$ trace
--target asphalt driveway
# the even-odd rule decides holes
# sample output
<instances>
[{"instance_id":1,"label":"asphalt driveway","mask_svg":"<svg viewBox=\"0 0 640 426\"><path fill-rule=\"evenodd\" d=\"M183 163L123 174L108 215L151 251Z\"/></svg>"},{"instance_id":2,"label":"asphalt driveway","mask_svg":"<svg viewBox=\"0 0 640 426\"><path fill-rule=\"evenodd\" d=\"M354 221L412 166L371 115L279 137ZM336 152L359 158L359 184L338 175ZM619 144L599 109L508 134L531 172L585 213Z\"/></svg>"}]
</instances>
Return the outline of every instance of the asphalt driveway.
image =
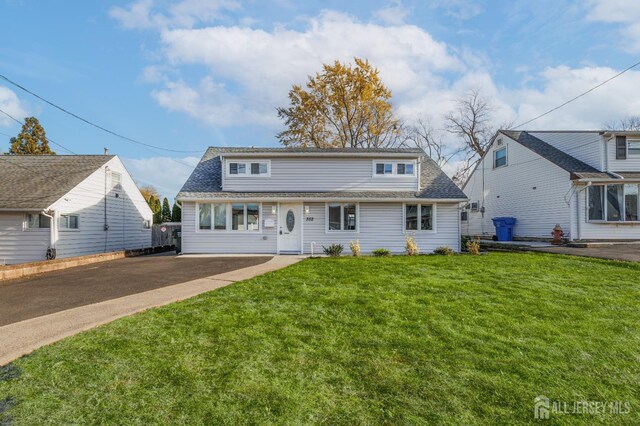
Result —
<instances>
[{"instance_id":1,"label":"asphalt driveway","mask_svg":"<svg viewBox=\"0 0 640 426\"><path fill-rule=\"evenodd\" d=\"M65 310L164 287L264 263L271 259L271 256L242 257L181 257L166 254L162 255L134 257L77 267L0 284L0 326Z\"/></svg>"}]
</instances>

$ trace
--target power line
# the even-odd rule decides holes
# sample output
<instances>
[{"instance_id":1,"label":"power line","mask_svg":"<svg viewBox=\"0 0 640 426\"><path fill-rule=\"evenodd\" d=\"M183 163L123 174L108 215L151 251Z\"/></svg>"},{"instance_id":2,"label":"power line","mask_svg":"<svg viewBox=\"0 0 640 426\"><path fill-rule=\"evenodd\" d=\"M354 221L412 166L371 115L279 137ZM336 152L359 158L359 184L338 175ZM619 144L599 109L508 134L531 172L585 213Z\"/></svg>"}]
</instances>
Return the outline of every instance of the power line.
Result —
<instances>
[{"instance_id":1,"label":"power line","mask_svg":"<svg viewBox=\"0 0 640 426\"><path fill-rule=\"evenodd\" d=\"M52 138L46 137L47 141L52 143L57 146L58 146L63 149L72 154L77 155L76 153L51 139ZM1 109L0 108L0 113L2 113L14 121L19 124L23 125L25 124L21 121L17 119L5 111ZM7 135L5 135L11 137L13 136Z\"/></svg>"},{"instance_id":2,"label":"power line","mask_svg":"<svg viewBox=\"0 0 640 426\"><path fill-rule=\"evenodd\" d=\"M139 145L175 153L201 153L201 150L197 151L178 150L160 147L142 142L106 128L80 116L52 102L33 92L16 82L1 74L0 77L12 85L63 112L87 124L119 138Z\"/></svg>"},{"instance_id":3,"label":"power line","mask_svg":"<svg viewBox=\"0 0 640 426\"><path fill-rule=\"evenodd\" d=\"M567 101L527 121L522 123L515 126L510 127L509 130L519 128L530 123L539 119L567 105L582 97L604 85L622 75L628 71L640 65L640 61L639 61L613 76L582 93Z\"/></svg>"}]
</instances>

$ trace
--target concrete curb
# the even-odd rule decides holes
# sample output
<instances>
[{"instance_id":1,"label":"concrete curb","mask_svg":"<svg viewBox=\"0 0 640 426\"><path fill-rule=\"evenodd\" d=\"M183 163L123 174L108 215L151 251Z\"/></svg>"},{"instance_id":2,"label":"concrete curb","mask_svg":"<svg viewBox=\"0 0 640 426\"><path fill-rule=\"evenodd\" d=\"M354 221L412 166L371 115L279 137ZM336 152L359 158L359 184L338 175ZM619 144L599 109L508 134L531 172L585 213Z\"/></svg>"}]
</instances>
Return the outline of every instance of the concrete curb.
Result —
<instances>
[{"instance_id":1,"label":"concrete curb","mask_svg":"<svg viewBox=\"0 0 640 426\"><path fill-rule=\"evenodd\" d=\"M305 258L304 256L276 256L265 263L175 285L75 308L26 320L0 327L0 367L38 348L122 317L128 316L151 308L165 305L193 297L202 293L220 288L238 281L249 279L262 274L280 269L296 263Z\"/></svg>"}]
</instances>

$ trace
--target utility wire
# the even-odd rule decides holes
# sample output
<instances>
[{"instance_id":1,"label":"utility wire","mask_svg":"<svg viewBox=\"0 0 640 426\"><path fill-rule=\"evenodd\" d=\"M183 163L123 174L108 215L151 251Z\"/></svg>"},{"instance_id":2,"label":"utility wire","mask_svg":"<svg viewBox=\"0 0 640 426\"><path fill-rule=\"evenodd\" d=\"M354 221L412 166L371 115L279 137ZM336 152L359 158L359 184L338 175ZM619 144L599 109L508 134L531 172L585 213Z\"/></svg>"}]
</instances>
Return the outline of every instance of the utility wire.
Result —
<instances>
[{"instance_id":1,"label":"utility wire","mask_svg":"<svg viewBox=\"0 0 640 426\"><path fill-rule=\"evenodd\" d=\"M161 147L145 143L135 139L128 137L117 132L108 129L76 114L50 101L35 93L16 82L1 74L0 77L12 85L44 102L65 113L87 124L119 138L139 145L175 153L201 153L201 150L197 151L178 150Z\"/></svg>"},{"instance_id":2,"label":"utility wire","mask_svg":"<svg viewBox=\"0 0 640 426\"><path fill-rule=\"evenodd\" d=\"M520 124L510 127L508 130L519 128L539 119L571 103L593 91L613 80L622 75L628 71L640 65L640 61L639 61L606 80L600 83L584 92L565 102L531 119Z\"/></svg>"},{"instance_id":3,"label":"utility wire","mask_svg":"<svg viewBox=\"0 0 640 426\"><path fill-rule=\"evenodd\" d=\"M72 154L77 155L76 153L51 139L52 138L46 137L47 141L52 143L57 146L58 146L63 149ZM1 113L5 115L14 121L19 124L23 125L25 124L21 121L17 119L5 111L1 109L0 108L0 113ZM11 137L13 136L7 135L5 135Z\"/></svg>"}]
</instances>

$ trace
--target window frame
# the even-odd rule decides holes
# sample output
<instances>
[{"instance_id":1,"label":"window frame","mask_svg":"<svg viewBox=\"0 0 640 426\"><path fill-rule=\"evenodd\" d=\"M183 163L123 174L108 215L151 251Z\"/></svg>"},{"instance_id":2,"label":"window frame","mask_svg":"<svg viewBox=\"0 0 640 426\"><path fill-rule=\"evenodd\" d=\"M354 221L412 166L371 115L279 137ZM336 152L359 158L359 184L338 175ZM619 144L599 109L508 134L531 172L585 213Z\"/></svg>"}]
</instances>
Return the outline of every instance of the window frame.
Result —
<instances>
[{"instance_id":1,"label":"window frame","mask_svg":"<svg viewBox=\"0 0 640 426\"><path fill-rule=\"evenodd\" d=\"M360 232L360 204L357 202L351 202L337 201L335 202L325 202L325 233L353 234L356 234ZM353 230L344 230L344 208L349 205L355 205L356 218L355 229ZM340 205L340 229L329 229L329 206L334 204Z\"/></svg>"},{"instance_id":2,"label":"window frame","mask_svg":"<svg viewBox=\"0 0 640 426\"><path fill-rule=\"evenodd\" d=\"M508 147L505 145L493 150L492 152L493 158L493 170L509 166L508 165ZM504 151L505 153L505 161L504 165L496 166L496 156L498 152L503 151Z\"/></svg>"},{"instance_id":3,"label":"window frame","mask_svg":"<svg viewBox=\"0 0 640 426\"><path fill-rule=\"evenodd\" d=\"M415 202L417 203L410 202L406 202L402 204L402 224L403 234L410 233L433 234L437 233L437 203L425 203ZM422 220L421 215L421 206L432 206L432 229L428 230L416 229L417 230L406 229L406 205L417 205L417 223L420 224Z\"/></svg>"},{"instance_id":4,"label":"window frame","mask_svg":"<svg viewBox=\"0 0 640 426\"><path fill-rule=\"evenodd\" d=\"M37 231L43 229L50 229L52 225L52 218L50 218L38 212L34 213L28 213L28 212L24 214L23 219L23 231ZM37 215L39 218L38 223L39 227L30 227L29 225L29 221L28 217L33 215ZM49 222L49 226L47 227L42 227L41 224L42 217L45 217Z\"/></svg>"},{"instance_id":5,"label":"window frame","mask_svg":"<svg viewBox=\"0 0 640 426\"><path fill-rule=\"evenodd\" d=\"M265 159L239 160L233 160L227 159L225 169L225 177L230 178L258 178L271 177L271 160ZM263 163L267 165L267 173L251 174L251 167L253 163ZM231 174L231 164L244 164L245 168L245 173Z\"/></svg>"},{"instance_id":6,"label":"window frame","mask_svg":"<svg viewBox=\"0 0 640 426\"><path fill-rule=\"evenodd\" d=\"M80 215L75 213L68 213L64 214L60 214L58 220L58 227L59 231L64 232L76 232L80 231L81 227L80 226ZM64 227L63 224L63 218L67 218L70 217L76 217L77 219L77 227L75 228Z\"/></svg>"},{"instance_id":7,"label":"window frame","mask_svg":"<svg viewBox=\"0 0 640 426\"><path fill-rule=\"evenodd\" d=\"M415 178L417 175L417 169L418 167L417 160L382 160L378 159L372 161L372 178ZM406 170L406 165L411 164L413 167L413 174L398 174L398 164L404 164ZM391 173L377 174L377 166L380 164L391 164Z\"/></svg>"},{"instance_id":8,"label":"window frame","mask_svg":"<svg viewBox=\"0 0 640 426\"><path fill-rule=\"evenodd\" d=\"M633 158L640 158L640 139L633 139L627 138L626 141L626 159ZM630 148L631 144L637 144L639 148L635 148L632 150L637 151L632 153Z\"/></svg>"},{"instance_id":9,"label":"window frame","mask_svg":"<svg viewBox=\"0 0 640 426\"><path fill-rule=\"evenodd\" d=\"M261 234L263 233L263 207L262 202L242 201L224 201L222 202L212 202L196 203L195 230L198 233L238 233ZM246 229L237 230L232 229L232 204L243 204L243 212L244 228ZM211 229L200 229L200 209L202 205L211 205ZM247 206L250 204L254 204L258 206L258 222L257 220L258 229L254 230L246 230L248 223L248 211ZM214 220L215 214L215 205L225 205L225 229L215 229L215 224Z\"/></svg>"},{"instance_id":10,"label":"window frame","mask_svg":"<svg viewBox=\"0 0 640 426\"><path fill-rule=\"evenodd\" d=\"M151 229L153 224L153 219L143 219L143 229Z\"/></svg>"},{"instance_id":11,"label":"window frame","mask_svg":"<svg viewBox=\"0 0 640 426\"><path fill-rule=\"evenodd\" d=\"M626 208L625 185L636 185L640 194L640 182L623 182L619 183L613 183L593 185L586 188L595 187L603 187L603 219L589 219L589 212L590 196L588 188L585 192L585 222L588 223L622 224L636 224L640 223L640 219L635 221L625 220L626 216ZM616 186L618 185L622 187L622 193L621 197L622 201L620 216L623 220L608 220L608 203L607 198L609 186ZM640 196L639 194L637 202L638 204L637 209L640 214Z\"/></svg>"},{"instance_id":12,"label":"window frame","mask_svg":"<svg viewBox=\"0 0 640 426\"><path fill-rule=\"evenodd\" d=\"M111 188L121 189L122 187L122 173L114 171L110 171L110 184ZM114 176L118 176L118 180L117 184L114 179Z\"/></svg>"}]
</instances>

